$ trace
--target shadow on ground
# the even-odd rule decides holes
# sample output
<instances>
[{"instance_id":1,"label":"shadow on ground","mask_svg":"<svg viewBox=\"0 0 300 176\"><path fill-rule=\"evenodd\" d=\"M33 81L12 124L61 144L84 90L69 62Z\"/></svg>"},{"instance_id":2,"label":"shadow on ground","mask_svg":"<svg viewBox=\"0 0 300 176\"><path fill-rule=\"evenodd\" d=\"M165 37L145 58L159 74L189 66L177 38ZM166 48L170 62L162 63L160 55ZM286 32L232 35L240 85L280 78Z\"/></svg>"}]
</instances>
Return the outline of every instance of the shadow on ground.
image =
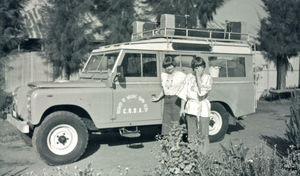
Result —
<instances>
[{"instance_id":1,"label":"shadow on ground","mask_svg":"<svg viewBox=\"0 0 300 176\"><path fill-rule=\"evenodd\" d=\"M266 142L267 145L273 149L277 148L276 149L277 153L279 156L287 156L289 147L292 144L285 138L284 138L276 136L275 137L267 136L262 135L261 138L262 139Z\"/></svg>"},{"instance_id":2,"label":"shadow on ground","mask_svg":"<svg viewBox=\"0 0 300 176\"><path fill-rule=\"evenodd\" d=\"M90 134L89 142L86 151L82 157L80 158L82 159L86 158L90 156L96 152L101 148L101 145L117 146L120 145L127 145L128 148L135 149L143 148L144 147L143 143L148 142L155 141L156 139L156 135L160 134L161 128L158 126L151 126L149 127L144 127L140 129L141 133L141 136L136 138L128 138L120 136L120 135L117 131L113 131L105 133L99 134Z\"/></svg>"},{"instance_id":3,"label":"shadow on ground","mask_svg":"<svg viewBox=\"0 0 300 176\"><path fill-rule=\"evenodd\" d=\"M229 125L227 132L227 134L232 134L230 133L235 132L240 131L245 129L244 125L242 123L238 123L235 125Z\"/></svg>"}]
</instances>

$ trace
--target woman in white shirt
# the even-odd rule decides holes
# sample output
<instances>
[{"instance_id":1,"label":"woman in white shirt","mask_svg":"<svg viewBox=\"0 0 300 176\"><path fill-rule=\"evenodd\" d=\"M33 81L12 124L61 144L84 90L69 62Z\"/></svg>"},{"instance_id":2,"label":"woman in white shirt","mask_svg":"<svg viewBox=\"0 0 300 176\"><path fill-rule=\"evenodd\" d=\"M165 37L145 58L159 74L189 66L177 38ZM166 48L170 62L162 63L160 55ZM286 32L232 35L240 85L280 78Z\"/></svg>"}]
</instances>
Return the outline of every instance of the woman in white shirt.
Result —
<instances>
[{"instance_id":1,"label":"woman in white shirt","mask_svg":"<svg viewBox=\"0 0 300 176\"><path fill-rule=\"evenodd\" d=\"M152 98L152 102L156 102L164 98L164 106L163 115L162 126L162 130L161 134L164 135L168 135L171 127L172 127L173 123L179 123L180 117L180 110L181 104L180 106L181 101L176 95L179 90L182 86L186 76L183 72L175 70L176 64L175 59L170 56L166 56L163 62L163 67L166 71L161 73L161 81L162 89L161 93L157 96L155 94Z\"/></svg>"},{"instance_id":2,"label":"woman in white shirt","mask_svg":"<svg viewBox=\"0 0 300 176\"><path fill-rule=\"evenodd\" d=\"M204 73L205 68L206 64L203 58L199 57L195 57L192 61L191 66L193 70L193 73L187 74L184 84L178 93L178 96L182 99L181 106L180 115L185 116L187 122L188 134L188 140L191 140L191 137L196 135L198 128L201 134L205 139L203 151L205 153L207 149L207 146L209 142L208 138L209 128L209 119L211 106L207 96L212 87L212 79L210 75Z\"/></svg>"}]
</instances>

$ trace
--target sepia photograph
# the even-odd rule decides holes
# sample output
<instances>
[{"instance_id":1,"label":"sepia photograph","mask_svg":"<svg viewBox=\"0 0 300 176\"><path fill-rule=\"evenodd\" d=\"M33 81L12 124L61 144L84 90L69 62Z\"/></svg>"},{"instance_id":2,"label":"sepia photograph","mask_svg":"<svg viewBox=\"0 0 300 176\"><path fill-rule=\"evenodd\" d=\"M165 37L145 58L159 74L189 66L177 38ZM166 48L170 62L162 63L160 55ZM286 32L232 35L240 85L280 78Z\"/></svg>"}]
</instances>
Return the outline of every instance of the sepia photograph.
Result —
<instances>
[{"instance_id":1,"label":"sepia photograph","mask_svg":"<svg viewBox=\"0 0 300 176\"><path fill-rule=\"evenodd\" d=\"M0 0L0 176L267 176L300 176L300 20L300 0Z\"/></svg>"}]
</instances>

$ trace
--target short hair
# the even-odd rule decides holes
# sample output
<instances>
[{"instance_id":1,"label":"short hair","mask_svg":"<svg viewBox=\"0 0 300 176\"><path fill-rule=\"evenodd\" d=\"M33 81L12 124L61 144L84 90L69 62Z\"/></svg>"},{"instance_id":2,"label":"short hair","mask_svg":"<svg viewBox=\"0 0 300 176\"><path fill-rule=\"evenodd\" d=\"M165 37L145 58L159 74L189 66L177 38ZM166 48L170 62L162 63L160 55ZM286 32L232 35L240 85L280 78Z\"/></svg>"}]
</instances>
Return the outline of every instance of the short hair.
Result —
<instances>
[{"instance_id":1,"label":"short hair","mask_svg":"<svg viewBox=\"0 0 300 176\"><path fill-rule=\"evenodd\" d=\"M194 71L195 68L200 66L201 67L206 68L206 64L203 58L201 57L195 57L192 59L191 66Z\"/></svg>"},{"instance_id":2,"label":"short hair","mask_svg":"<svg viewBox=\"0 0 300 176\"><path fill-rule=\"evenodd\" d=\"M173 65L175 68L176 66L176 62L174 58L170 56L166 56L163 61L163 68L167 68L168 66Z\"/></svg>"}]
</instances>

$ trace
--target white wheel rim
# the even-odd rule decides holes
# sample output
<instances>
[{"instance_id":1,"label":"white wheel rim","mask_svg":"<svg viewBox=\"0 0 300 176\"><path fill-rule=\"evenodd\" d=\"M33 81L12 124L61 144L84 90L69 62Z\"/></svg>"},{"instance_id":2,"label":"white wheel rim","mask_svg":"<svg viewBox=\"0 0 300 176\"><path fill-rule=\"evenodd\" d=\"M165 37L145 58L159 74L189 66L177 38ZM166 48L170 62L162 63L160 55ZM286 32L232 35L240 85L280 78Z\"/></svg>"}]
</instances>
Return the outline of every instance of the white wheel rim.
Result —
<instances>
[{"instance_id":1,"label":"white wheel rim","mask_svg":"<svg viewBox=\"0 0 300 176\"><path fill-rule=\"evenodd\" d=\"M78 140L78 136L77 132L72 126L65 124L60 124L62 125L55 126L49 133L47 137L47 145L51 152L52 152L57 155L65 155L73 151L76 146L77 146Z\"/></svg>"},{"instance_id":2,"label":"white wheel rim","mask_svg":"<svg viewBox=\"0 0 300 176\"><path fill-rule=\"evenodd\" d=\"M221 130L222 126L222 118L220 114L216 111L211 111L210 117L209 130L209 135L214 135L216 134Z\"/></svg>"}]
</instances>

